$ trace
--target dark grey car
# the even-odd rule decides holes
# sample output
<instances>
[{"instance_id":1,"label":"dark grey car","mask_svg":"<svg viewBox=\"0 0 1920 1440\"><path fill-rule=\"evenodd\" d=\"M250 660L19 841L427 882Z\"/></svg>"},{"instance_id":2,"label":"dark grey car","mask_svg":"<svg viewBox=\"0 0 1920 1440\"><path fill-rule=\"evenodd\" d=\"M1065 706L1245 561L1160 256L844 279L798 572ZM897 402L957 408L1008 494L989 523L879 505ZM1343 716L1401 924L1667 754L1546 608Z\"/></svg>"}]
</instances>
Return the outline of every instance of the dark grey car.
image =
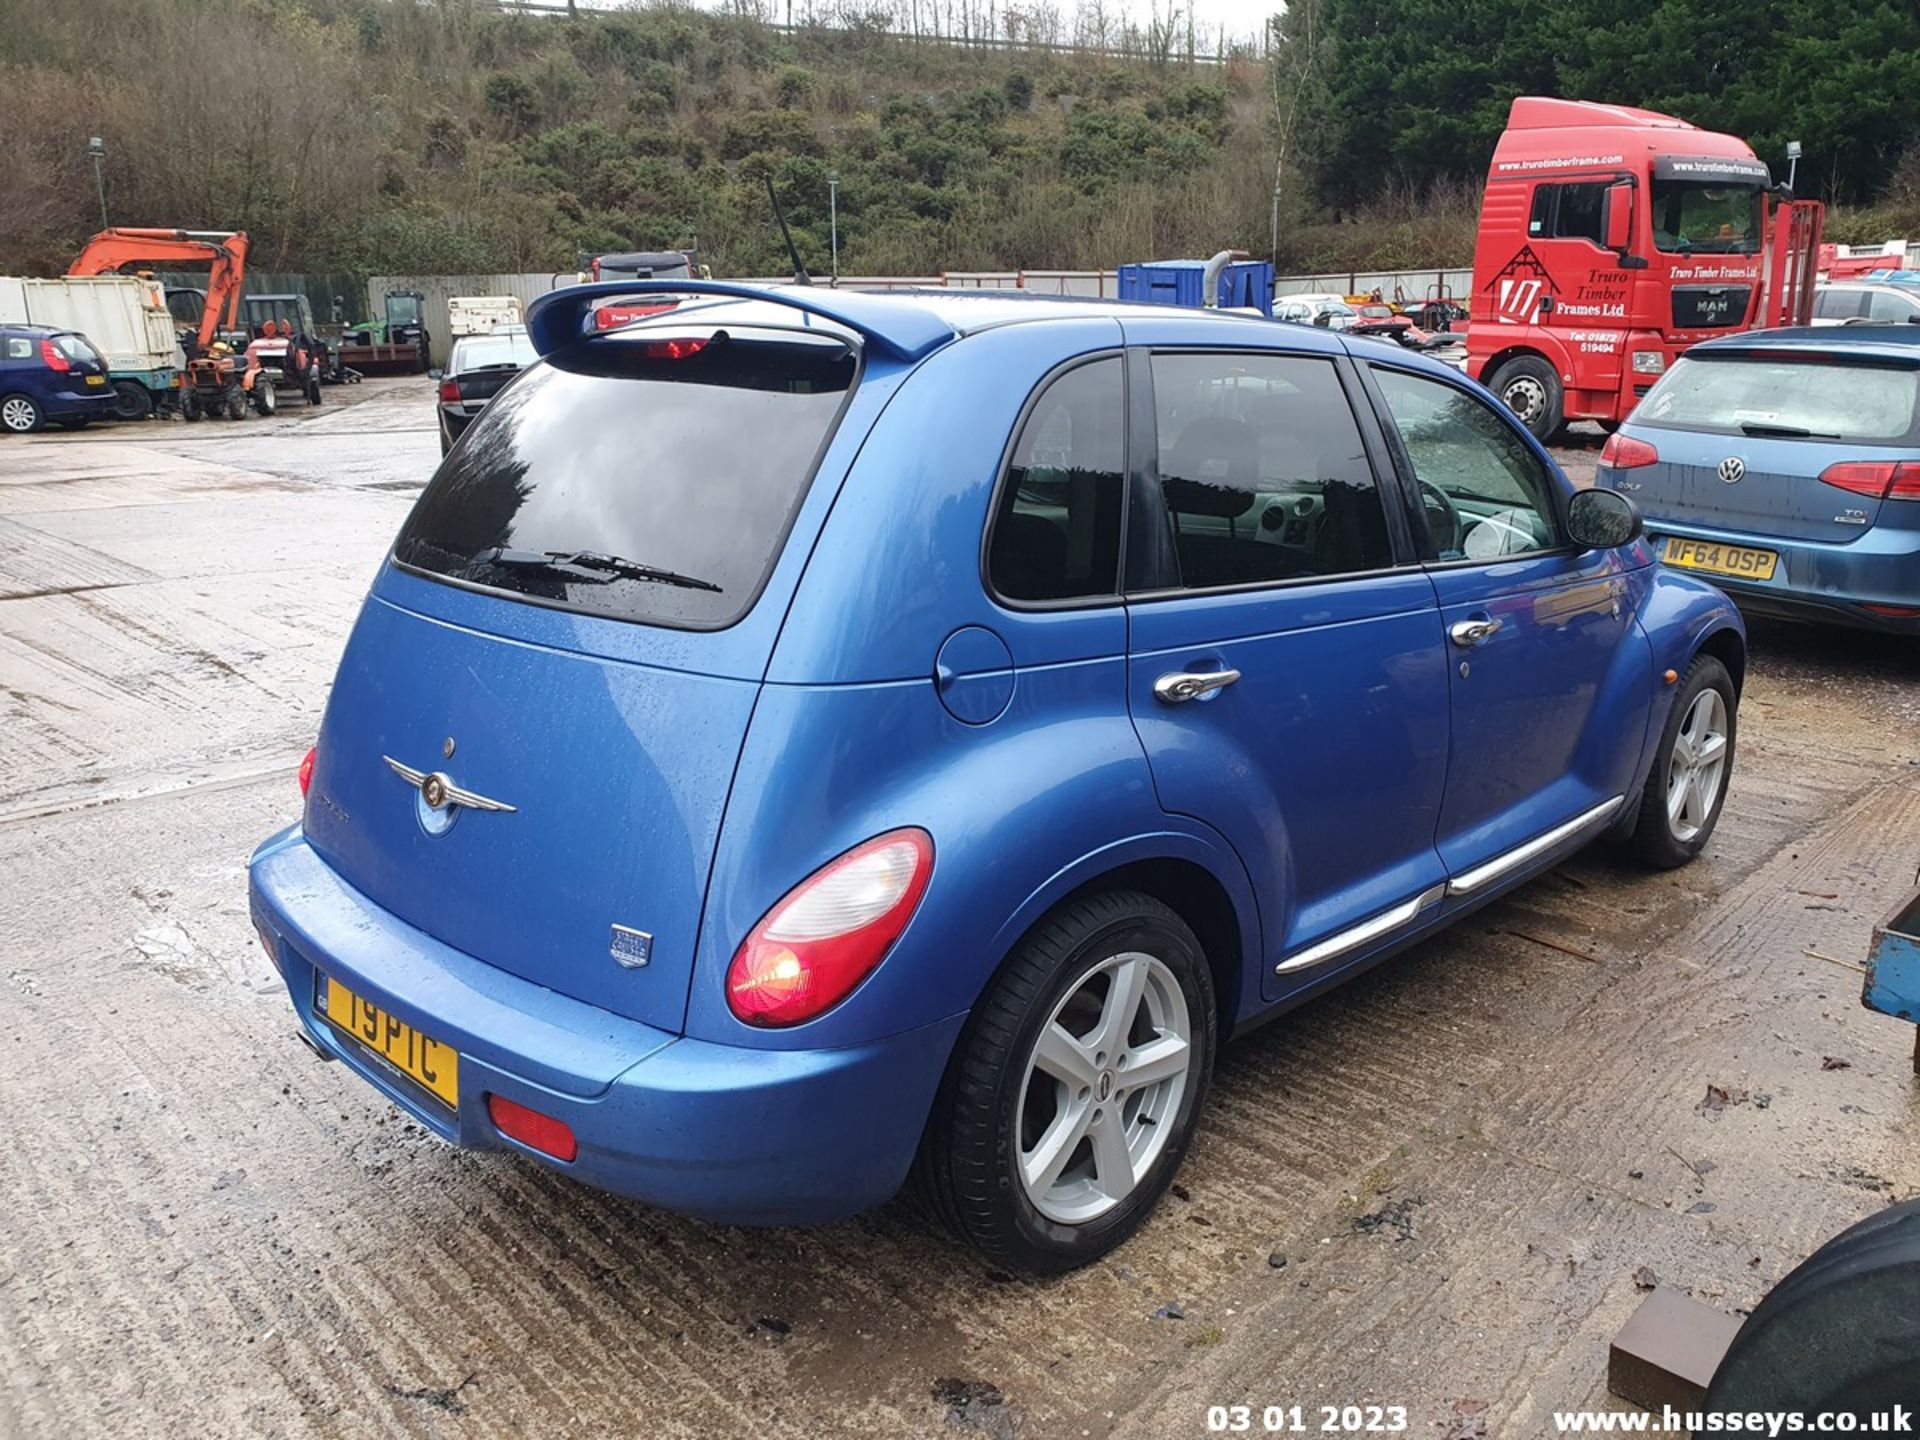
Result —
<instances>
[{"instance_id":1,"label":"dark grey car","mask_svg":"<svg viewBox=\"0 0 1920 1440\"><path fill-rule=\"evenodd\" d=\"M500 327L488 334L461 338L456 342L445 371L435 373L438 380L438 424L442 455L446 454L465 429L499 390L521 370L538 358L523 326Z\"/></svg>"}]
</instances>

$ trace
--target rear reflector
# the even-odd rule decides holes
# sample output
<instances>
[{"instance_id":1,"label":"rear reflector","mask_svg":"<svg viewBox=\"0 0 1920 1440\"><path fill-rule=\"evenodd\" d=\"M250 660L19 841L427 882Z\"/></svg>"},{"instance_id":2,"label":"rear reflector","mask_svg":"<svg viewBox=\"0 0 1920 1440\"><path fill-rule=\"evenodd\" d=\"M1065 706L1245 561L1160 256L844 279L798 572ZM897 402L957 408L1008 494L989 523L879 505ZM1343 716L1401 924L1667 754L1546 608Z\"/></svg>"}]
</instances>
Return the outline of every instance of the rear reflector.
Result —
<instances>
[{"instance_id":1,"label":"rear reflector","mask_svg":"<svg viewBox=\"0 0 1920 1440\"><path fill-rule=\"evenodd\" d=\"M1617 431L1606 440L1599 457L1599 464L1618 469L1637 468L1658 463L1658 452L1652 444Z\"/></svg>"},{"instance_id":2,"label":"rear reflector","mask_svg":"<svg viewBox=\"0 0 1920 1440\"><path fill-rule=\"evenodd\" d=\"M488 1094L488 1115L500 1133L530 1148L565 1162L572 1162L578 1155L577 1139L565 1123L495 1094Z\"/></svg>"},{"instance_id":3,"label":"rear reflector","mask_svg":"<svg viewBox=\"0 0 1920 1440\"><path fill-rule=\"evenodd\" d=\"M1883 618L1898 619L1920 617L1920 607L1897 605L1862 603L1860 609Z\"/></svg>"},{"instance_id":4,"label":"rear reflector","mask_svg":"<svg viewBox=\"0 0 1920 1440\"><path fill-rule=\"evenodd\" d=\"M1829 467L1818 476L1821 482L1852 493L1876 499L1920 499L1920 463L1892 461L1856 461L1838 463Z\"/></svg>"}]
</instances>

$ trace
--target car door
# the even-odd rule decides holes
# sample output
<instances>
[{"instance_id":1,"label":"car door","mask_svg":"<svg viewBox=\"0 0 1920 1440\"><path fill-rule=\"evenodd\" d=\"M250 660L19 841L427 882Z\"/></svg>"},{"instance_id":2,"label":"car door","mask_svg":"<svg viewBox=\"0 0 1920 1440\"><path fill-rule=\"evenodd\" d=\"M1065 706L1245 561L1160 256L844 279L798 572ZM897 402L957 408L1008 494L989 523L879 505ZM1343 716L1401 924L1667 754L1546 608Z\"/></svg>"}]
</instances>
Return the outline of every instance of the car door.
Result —
<instances>
[{"instance_id":1,"label":"car door","mask_svg":"<svg viewBox=\"0 0 1920 1440\"><path fill-rule=\"evenodd\" d=\"M1651 654L1632 617L1643 588L1615 551L1578 552L1564 539L1563 510L1570 488L1501 409L1463 383L1383 363L1367 367L1397 459L1417 496L1416 528L1423 531L1449 657L1451 753L1436 842L1458 893L1471 892L1511 869L1585 830L1598 830L1619 808L1640 755L1652 693Z\"/></svg>"},{"instance_id":2,"label":"car door","mask_svg":"<svg viewBox=\"0 0 1920 1440\"><path fill-rule=\"evenodd\" d=\"M1256 350L1155 349L1130 355L1135 415L1151 430L1138 439L1129 523L1129 705L1163 808L1210 823L1236 848L1254 881L1261 913L1264 992L1270 999L1326 978L1434 905L1445 874L1432 842L1443 790L1448 725L1445 662L1432 586L1411 558L1402 511L1375 469L1386 457L1345 357Z\"/></svg>"}]
</instances>

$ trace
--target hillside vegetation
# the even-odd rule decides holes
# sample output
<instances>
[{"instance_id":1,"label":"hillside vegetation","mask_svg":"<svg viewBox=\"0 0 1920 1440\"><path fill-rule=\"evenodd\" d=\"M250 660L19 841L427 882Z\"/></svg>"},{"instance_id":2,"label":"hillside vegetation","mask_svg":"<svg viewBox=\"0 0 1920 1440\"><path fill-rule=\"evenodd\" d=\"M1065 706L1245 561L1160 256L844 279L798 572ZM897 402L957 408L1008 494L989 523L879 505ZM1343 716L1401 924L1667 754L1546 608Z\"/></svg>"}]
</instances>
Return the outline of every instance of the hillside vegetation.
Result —
<instances>
[{"instance_id":1,"label":"hillside vegetation","mask_svg":"<svg viewBox=\"0 0 1920 1440\"><path fill-rule=\"evenodd\" d=\"M1920 232L1920 13L1909 0L1861 0L1841 13L1809 0L1294 0L1260 42L1197 41L1177 0L1137 4L1131 29L1112 0L1078 0L1071 15L1047 0L835 0L834 22L785 30L765 22L775 0L732 0L719 12L669 2L557 17L510 13L482 0L0 0L0 82L9 98L0 172L0 271L61 270L100 220L85 140L103 137L113 223L249 230L260 269L408 273L573 269L581 252L696 245L718 275L782 273L788 266L764 194L771 175L810 268L828 269L828 176L837 173L843 274L1094 267L1238 246L1265 255L1276 176L1282 192L1277 257L1283 271L1460 264L1470 258L1481 176L1513 95L1554 92L1645 105L1747 135L1779 174L1785 139L1805 142L1799 188L1849 205L1831 218L1830 237L1865 241ZM942 27L1004 48L950 45L924 33ZM1119 53L1054 47L1083 39Z\"/></svg>"}]
</instances>

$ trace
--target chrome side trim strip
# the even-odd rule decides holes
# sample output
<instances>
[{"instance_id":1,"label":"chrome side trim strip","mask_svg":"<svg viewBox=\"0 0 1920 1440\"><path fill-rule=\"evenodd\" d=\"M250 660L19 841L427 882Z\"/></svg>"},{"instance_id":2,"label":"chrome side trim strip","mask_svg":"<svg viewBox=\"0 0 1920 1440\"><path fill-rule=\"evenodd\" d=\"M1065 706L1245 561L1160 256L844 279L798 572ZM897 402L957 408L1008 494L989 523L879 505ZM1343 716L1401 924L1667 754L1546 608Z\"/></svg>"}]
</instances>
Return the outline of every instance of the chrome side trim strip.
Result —
<instances>
[{"instance_id":1,"label":"chrome side trim strip","mask_svg":"<svg viewBox=\"0 0 1920 1440\"><path fill-rule=\"evenodd\" d=\"M1420 914L1438 904L1447 892L1447 884L1442 882L1403 903L1323 940L1285 960L1275 967L1275 974L1285 974L1319 964L1364 946L1415 920Z\"/></svg>"},{"instance_id":2,"label":"chrome side trim strip","mask_svg":"<svg viewBox=\"0 0 1920 1440\"><path fill-rule=\"evenodd\" d=\"M1523 866L1577 834L1612 816L1624 802L1625 796L1615 796L1566 822L1475 868L1452 878L1446 892L1455 896L1471 894Z\"/></svg>"}]
</instances>

